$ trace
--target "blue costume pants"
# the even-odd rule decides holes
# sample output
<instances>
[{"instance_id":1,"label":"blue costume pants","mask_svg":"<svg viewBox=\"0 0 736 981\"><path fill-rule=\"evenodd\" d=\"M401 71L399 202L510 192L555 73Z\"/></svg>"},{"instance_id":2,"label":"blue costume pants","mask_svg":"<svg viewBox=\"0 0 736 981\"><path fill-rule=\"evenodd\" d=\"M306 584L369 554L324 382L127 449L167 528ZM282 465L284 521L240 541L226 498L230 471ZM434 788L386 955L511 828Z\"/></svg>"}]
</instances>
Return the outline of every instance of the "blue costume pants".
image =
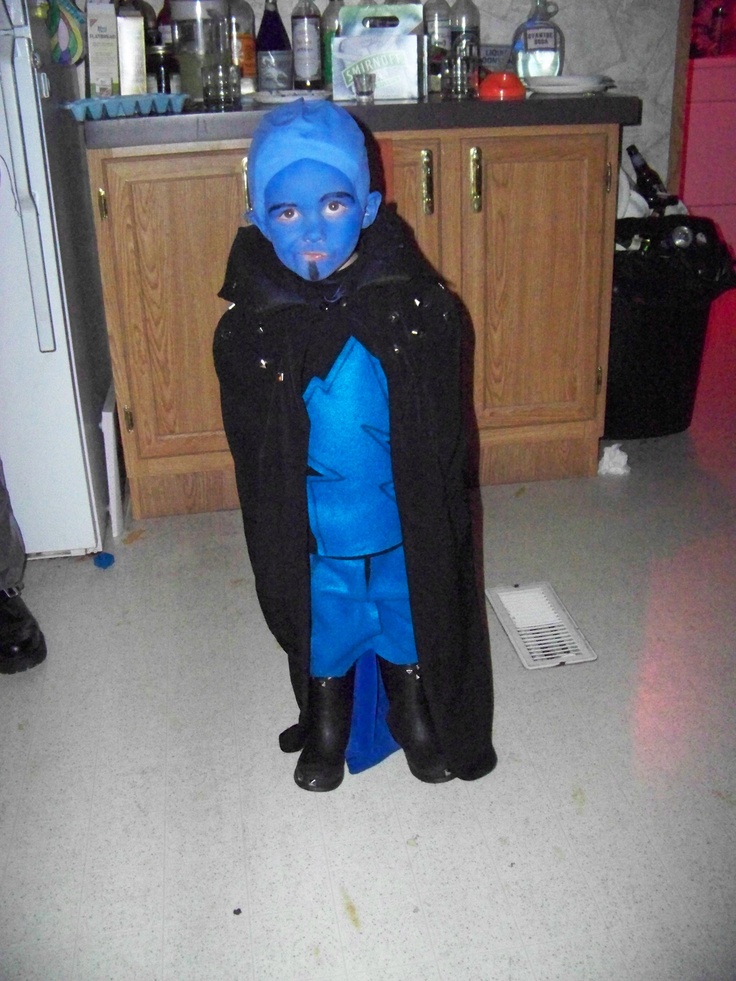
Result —
<instances>
[{"instance_id":1,"label":"blue costume pants","mask_svg":"<svg viewBox=\"0 0 736 981\"><path fill-rule=\"evenodd\" d=\"M418 661L408 596L408 587L403 546L399 545L389 551L359 558L337 559L315 554L311 556L311 585L312 633L310 673L314 677L339 677L345 674L361 655L369 651L394 664L410 664Z\"/></svg>"}]
</instances>

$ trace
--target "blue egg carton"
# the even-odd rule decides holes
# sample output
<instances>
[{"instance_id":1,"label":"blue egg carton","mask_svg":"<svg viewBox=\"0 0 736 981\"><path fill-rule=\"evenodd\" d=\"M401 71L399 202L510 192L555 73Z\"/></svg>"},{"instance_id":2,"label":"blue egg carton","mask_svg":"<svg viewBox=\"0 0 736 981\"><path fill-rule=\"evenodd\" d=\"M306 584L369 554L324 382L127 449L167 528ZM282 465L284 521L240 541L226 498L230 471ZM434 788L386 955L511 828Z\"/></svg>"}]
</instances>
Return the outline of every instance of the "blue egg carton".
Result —
<instances>
[{"instance_id":1,"label":"blue egg carton","mask_svg":"<svg viewBox=\"0 0 736 981\"><path fill-rule=\"evenodd\" d=\"M65 107L72 113L77 121L111 119L140 116L176 114L181 113L188 94L154 94L119 96L100 98L81 99L65 103Z\"/></svg>"}]
</instances>

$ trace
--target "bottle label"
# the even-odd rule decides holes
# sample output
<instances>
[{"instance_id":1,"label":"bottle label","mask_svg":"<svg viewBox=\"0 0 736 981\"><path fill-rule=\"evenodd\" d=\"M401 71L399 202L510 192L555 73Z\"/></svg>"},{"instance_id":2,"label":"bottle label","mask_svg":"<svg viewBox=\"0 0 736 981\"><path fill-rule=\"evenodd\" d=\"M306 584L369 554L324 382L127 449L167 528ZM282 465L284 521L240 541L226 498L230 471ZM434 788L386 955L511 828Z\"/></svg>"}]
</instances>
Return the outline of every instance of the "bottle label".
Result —
<instances>
[{"instance_id":1,"label":"bottle label","mask_svg":"<svg viewBox=\"0 0 736 981\"><path fill-rule=\"evenodd\" d=\"M289 90L293 88L292 77L292 51L262 51L257 53L258 89L264 91Z\"/></svg>"},{"instance_id":2,"label":"bottle label","mask_svg":"<svg viewBox=\"0 0 736 981\"><path fill-rule=\"evenodd\" d=\"M256 58L255 37L251 34L238 34L236 37L237 51L237 62L239 66L242 78L254 78L257 72L256 63Z\"/></svg>"},{"instance_id":3,"label":"bottle label","mask_svg":"<svg viewBox=\"0 0 736 981\"><path fill-rule=\"evenodd\" d=\"M301 18L292 20L292 35L294 66L294 75L297 80L311 80L321 78L320 33L319 21L315 19Z\"/></svg>"},{"instance_id":4,"label":"bottle label","mask_svg":"<svg viewBox=\"0 0 736 981\"><path fill-rule=\"evenodd\" d=\"M557 50L558 46L554 27L549 26L536 26L525 30L525 46L527 51L542 50Z\"/></svg>"}]
</instances>

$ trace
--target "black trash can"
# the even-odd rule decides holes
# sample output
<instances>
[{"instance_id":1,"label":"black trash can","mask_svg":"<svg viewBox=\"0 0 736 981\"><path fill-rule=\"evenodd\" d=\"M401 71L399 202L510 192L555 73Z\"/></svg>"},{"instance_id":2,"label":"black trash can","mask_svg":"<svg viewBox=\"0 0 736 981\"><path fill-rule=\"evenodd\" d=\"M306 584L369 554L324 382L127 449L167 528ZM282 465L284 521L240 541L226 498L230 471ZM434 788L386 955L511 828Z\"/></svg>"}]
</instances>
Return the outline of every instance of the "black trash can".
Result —
<instances>
[{"instance_id":1,"label":"black trash can","mask_svg":"<svg viewBox=\"0 0 736 981\"><path fill-rule=\"evenodd\" d=\"M622 439L662 436L684 431L691 424L710 308L715 297L736 285L733 261L712 220L687 214L660 217L626 218L616 221L616 243L627 251L617 250L614 257L613 292L604 439Z\"/></svg>"}]
</instances>

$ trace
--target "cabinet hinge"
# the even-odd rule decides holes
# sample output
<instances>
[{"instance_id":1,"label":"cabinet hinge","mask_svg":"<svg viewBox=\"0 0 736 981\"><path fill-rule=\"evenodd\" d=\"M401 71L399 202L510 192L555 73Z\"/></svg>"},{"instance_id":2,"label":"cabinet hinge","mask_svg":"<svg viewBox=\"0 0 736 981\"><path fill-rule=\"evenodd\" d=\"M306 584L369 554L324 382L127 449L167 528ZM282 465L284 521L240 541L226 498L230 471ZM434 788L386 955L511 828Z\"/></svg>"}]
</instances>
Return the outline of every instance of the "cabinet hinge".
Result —
<instances>
[{"instance_id":1,"label":"cabinet hinge","mask_svg":"<svg viewBox=\"0 0 736 981\"><path fill-rule=\"evenodd\" d=\"M108 216L108 208L107 204L106 193L103 188L98 188L98 207L100 218L103 221L107 220Z\"/></svg>"},{"instance_id":2,"label":"cabinet hinge","mask_svg":"<svg viewBox=\"0 0 736 981\"><path fill-rule=\"evenodd\" d=\"M600 394L602 389L603 377L603 373L602 366L598 365L596 373L596 394Z\"/></svg>"},{"instance_id":3,"label":"cabinet hinge","mask_svg":"<svg viewBox=\"0 0 736 981\"><path fill-rule=\"evenodd\" d=\"M124 422L125 427L127 432L132 432L134 429L134 420L132 411L129 406L124 406L123 410Z\"/></svg>"}]
</instances>

